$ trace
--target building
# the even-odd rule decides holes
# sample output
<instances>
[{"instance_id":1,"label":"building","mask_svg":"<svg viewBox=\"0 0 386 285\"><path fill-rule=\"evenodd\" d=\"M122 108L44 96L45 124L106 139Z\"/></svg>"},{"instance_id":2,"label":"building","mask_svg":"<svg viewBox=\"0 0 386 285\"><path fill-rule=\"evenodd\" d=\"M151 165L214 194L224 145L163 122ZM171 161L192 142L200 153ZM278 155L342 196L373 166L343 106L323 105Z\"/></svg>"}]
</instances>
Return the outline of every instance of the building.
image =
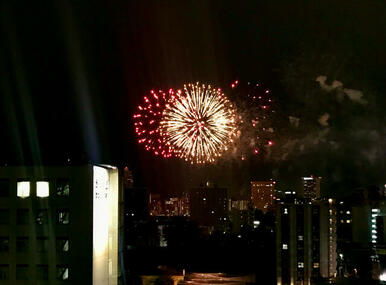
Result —
<instances>
[{"instance_id":1,"label":"building","mask_svg":"<svg viewBox=\"0 0 386 285\"><path fill-rule=\"evenodd\" d=\"M327 201L323 200L315 201L311 203L297 199L296 202L290 202L282 201L277 205L276 214L276 254L277 284L283 285L292 284L310 284L320 279L330 279L336 276L336 218L335 201L331 199Z\"/></svg>"},{"instance_id":2,"label":"building","mask_svg":"<svg viewBox=\"0 0 386 285\"><path fill-rule=\"evenodd\" d=\"M183 216L188 217L190 214L190 203L188 194L184 193L181 197L172 197L165 199L161 199L160 195L156 194L150 194L149 206L150 210L150 216L170 216L168 217L177 216Z\"/></svg>"},{"instance_id":3,"label":"building","mask_svg":"<svg viewBox=\"0 0 386 285\"><path fill-rule=\"evenodd\" d=\"M231 224L231 231L234 233L238 233L243 229L247 229L248 227L252 227L253 221L253 213L251 205L251 201L247 200L231 200L230 198L229 203L229 216Z\"/></svg>"},{"instance_id":4,"label":"building","mask_svg":"<svg viewBox=\"0 0 386 285\"><path fill-rule=\"evenodd\" d=\"M313 200L318 199L321 197L320 194L320 183L322 178L320 177L315 177L312 175L308 177L302 177L303 189L303 198L309 200Z\"/></svg>"},{"instance_id":5,"label":"building","mask_svg":"<svg viewBox=\"0 0 386 285\"><path fill-rule=\"evenodd\" d=\"M228 222L228 201L227 190L226 188L212 187L200 187L191 189L189 197L191 209L190 210L190 215L191 219L199 225L208 228L209 233L215 230L224 230Z\"/></svg>"},{"instance_id":6,"label":"building","mask_svg":"<svg viewBox=\"0 0 386 285\"><path fill-rule=\"evenodd\" d=\"M338 263L338 276L343 277L355 276L365 284L386 277L386 200L382 192L377 188L356 189L351 195L340 200L337 204L337 241Z\"/></svg>"},{"instance_id":7,"label":"building","mask_svg":"<svg viewBox=\"0 0 386 285\"><path fill-rule=\"evenodd\" d=\"M102 165L87 165L83 166L47 167L38 166L34 167L0 167L0 284L74 284L113 285L117 284L118 254L118 171L114 167Z\"/></svg>"},{"instance_id":8,"label":"building","mask_svg":"<svg viewBox=\"0 0 386 285\"><path fill-rule=\"evenodd\" d=\"M149 198L149 210L150 216L162 216L164 215L163 206L163 201L160 196L159 194L154 194L150 193Z\"/></svg>"},{"instance_id":9,"label":"building","mask_svg":"<svg viewBox=\"0 0 386 285\"><path fill-rule=\"evenodd\" d=\"M274 185L275 187L275 182L273 181L252 181L251 184L251 199L254 208L262 211L265 213L273 209L274 203L275 190Z\"/></svg>"}]
</instances>

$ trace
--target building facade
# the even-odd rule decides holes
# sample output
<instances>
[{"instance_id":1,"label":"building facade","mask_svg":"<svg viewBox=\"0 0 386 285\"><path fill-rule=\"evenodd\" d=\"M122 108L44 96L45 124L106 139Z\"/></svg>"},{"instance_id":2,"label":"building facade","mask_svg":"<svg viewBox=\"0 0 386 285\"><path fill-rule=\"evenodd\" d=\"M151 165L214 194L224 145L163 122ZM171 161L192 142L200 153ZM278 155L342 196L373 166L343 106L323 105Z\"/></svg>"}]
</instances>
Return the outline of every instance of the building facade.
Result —
<instances>
[{"instance_id":1,"label":"building facade","mask_svg":"<svg viewBox=\"0 0 386 285\"><path fill-rule=\"evenodd\" d=\"M85 165L87 166L45 167L0 167L0 284L78 284L113 285L117 284L118 256L118 171L114 167L99 165Z\"/></svg>"},{"instance_id":2,"label":"building facade","mask_svg":"<svg viewBox=\"0 0 386 285\"><path fill-rule=\"evenodd\" d=\"M251 200L254 208L262 211L265 213L273 209L274 204L275 188L275 182L273 181L252 181L251 184Z\"/></svg>"},{"instance_id":3,"label":"building facade","mask_svg":"<svg viewBox=\"0 0 386 285\"><path fill-rule=\"evenodd\" d=\"M336 212L334 202L331 198L329 201L315 201L312 203L302 201L298 199L294 202L288 202L284 201L279 203L276 210L276 252L277 284L284 285L312 284L312 282L321 279L328 279L333 278L336 274Z\"/></svg>"},{"instance_id":4,"label":"building facade","mask_svg":"<svg viewBox=\"0 0 386 285\"><path fill-rule=\"evenodd\" d=\"M303 189L303 198L309 200L313 200L318 199L321 197L320 194L320 183L322 178L320 177L316 177L312 175L308 177L302 177Z\"/></svg>"},{"instance_id":5,"label":"building facade","mask_svg":"<svg viewBox=\"0 0 386 285\"><path fill-rule=\"evenodd\" d=\"M208 228L210 233L213 229L223 230L228 223L228 197L226 188L210 187L200 187L191 189L189 197L191 209L190 210L190 215L191 219L199 225Z\"/></svg>"}]
</instances>

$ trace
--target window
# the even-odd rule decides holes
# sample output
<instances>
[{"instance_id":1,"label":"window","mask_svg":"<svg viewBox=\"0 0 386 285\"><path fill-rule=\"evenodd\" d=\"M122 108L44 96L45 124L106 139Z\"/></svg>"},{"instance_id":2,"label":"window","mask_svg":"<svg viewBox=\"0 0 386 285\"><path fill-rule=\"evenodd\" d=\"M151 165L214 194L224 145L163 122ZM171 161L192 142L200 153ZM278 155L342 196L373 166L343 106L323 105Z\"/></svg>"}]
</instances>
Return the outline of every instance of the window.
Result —
<instances>
[{"instance_id":1,"label":"window","mask_svg":"<svg viewBox=\"0 0 386 285\"><path fill-rule=\"evenodd\" d=\"M30 195L30 182L28 181L21 181L17 182L17 196L23 198L29 197Z\"/></svg>"},{"instance_id":2,"label":"window","mask_svg":"<svg viewBox=\"0 0 386 285\"><path fill-rule=\"evenodd\" d=\"M304 268L304 263L302 262L298 262L298 268Z\"/></svg>"},{"instance_id":3,"label":"window","mask_svg":"<svg viewBox=\"0 0 386 285\"><path fill-rule=\"evenodd\" d=\"M56 194L59 196L69 196L70 187L68 179L58 179L56 185Z\"/></svg>"},{"instance_id":4,"label":"window","mask_svg":"<svg viewBox=\"0 0 386 285\"><path fill-rule=\"evenodd\" d=\"M303 236L301 235L299 235L298 238L299 241L303 241Z\"/></svg>"},{"instance_id":5,"label":"window","mask_svg":"<svg viewBox=\"0 0 386 285\"><path fill-rule=\"evenodd\" d=\"M69 239L65 237L61 237L63 238L57 238L57 250L61 252L68 252L69 250Z\"/></svg>"},{"instance_id":6,"label":"window","mask_svg":"<svg viewBox=\"0 0 386 285\"><path fill-rule=\"evenodd\" d=\"M48 238L46 237L38 237L37 240L36 246L37 252L47 252L48 250Z\"/></svg>"},{"instance_id":7,"label":"window","mask_svg":"<svg viewBox=\"0 0 386 285\"><path fill-rule=\"evenodd\" d=\"M17 237L16 240L16 251L19 252L28 252L29 250L29 238L27 237Z\"/></svg>"},{"instance_id":8,"label":"window","mask_svg":"<svg viewBox=\"0 0 386 285\"><path fill-rule=\"evenodd\" d=\"M0 179L0 197L9 197L9 180L7 179Z\"/></svg>"},{"instance_id":9,"label":"window","mask_svg":"<svg viewBox=\"0 0 386 285\"><path fill-rule=\"evenodd\" d=\"M284 208L284 214L288 214L288 209L286 208Z\"/></svg>"},{"instance_id":10,"label":"window","mask_svg":"<svg viewBox=\"0 0 386 285\"><path fill-rule=\"evenodd\" d=\"M36 276L38 280L48 280L48 265L37 265L36 270Z\"/></svg>"},{"instance_id":11,"label":"window","mask_svg":"<svg viewBox=\"0 0 386 285\"><path fill-rule=\"evenodd\" d=\"M287 250L288 249L288 245L287 244L283 244L282 247L283 250Z\"/></svg>"},{"instance_id":12,"label":"window","mask_svg":"<svg viewBox=\"0 0 386 285\"><path fill-rule=\"evenodd\" d=\"M48 197L49 195L49 182L47 181L40 181L36 182L36 193L37 197L42 197L40 198Z\"/></svg>"},{"instance_id":13,"label":"window","mask_svg":"<svg viewBox=\"0 0 386 285\"><path fill-rule=\"evenodd\" d=\"M9 250L9 237L0 237L0 252L8 252Z\"/></svg>"},{"instance_id":14,"label":"window","mask_svg":"<svg viewBox=\"0 0 386 285\"><path fill-rule=\"evenodd\" d=\"M64 225L69 224L69 211L67 210L59 210L58 213L57 218L58 223Z\"/></svg>"},{"instance_id":15,"label":"window","mask_svg":"<svg viewBox=\"0 0 386 285\"><path fill-rule=\"evenodd\" d=\"M8 225L9 223L10 215L8 214L10 214L8 209L0 209L0 225Z\"/></svg>"},{"instance_id":16,"label":"window","mask_svg":"<svg viewBox=\"0 0 386 285\"><path fill-rule=\"evenodd\" d=\"M29 223L29 210L27 209L18 209L17 212L16 221L18 225L25 225Z\"/></svg>"},{"instance_id":17,"label":"window","mask_svg":"<svg viewBox=\"0 0 386 285\"><path fill-rule=\"evenodd\" d=\"M40 225L47 224L48 220L48 210L46 209L39 209L38 211L37 209L36 219L36 223Z\"/></svg>"},{"instance_id":18,"label":"window","mask_svg":"<svg viewBox=\"0 0 386 285\"><path fill-rule=\"evenodd\" d=\"M319 263L315 262L317 263L313 263L313 268L319 268Z\"/></svg>"},{"instance_id":19,"label":"window","mask_svg":"<svg viewBox=\"0 0 386 285\"><path fill-rule=\"evenodd\" d=\"M30 279L29 274L29 270L28 265L18 265L20 264L16 265L16 280L28 280Z\"/></svg>"},{"instance_id":20,"label":"window","mask_svg":"<svg viewBox=\"0 0 386 285\"><path fill-rule=\"evenodd\" d=\"M0 264L0 280L9 280L9 265L7 264Z\"/></svg>"},{"instance_id":21,"label":"window","mask_svg":"<svg viewBox=\"0 0 386 285\"><path fill-rule=\"evenodd\" d=\"M60 280L68 280L69 278L69 270L68 265L58 265L57 268L57 279Z\"/></svg>"}]
</instances>

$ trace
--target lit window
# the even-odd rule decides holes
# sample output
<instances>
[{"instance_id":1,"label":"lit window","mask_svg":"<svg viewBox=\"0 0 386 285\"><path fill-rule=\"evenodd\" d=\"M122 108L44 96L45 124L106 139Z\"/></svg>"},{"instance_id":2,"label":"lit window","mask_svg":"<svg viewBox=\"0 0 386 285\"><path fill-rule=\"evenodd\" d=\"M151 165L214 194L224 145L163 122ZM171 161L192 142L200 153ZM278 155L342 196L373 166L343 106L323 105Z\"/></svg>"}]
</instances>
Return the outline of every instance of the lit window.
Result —
<instances>
[{"instance_id":1,"label":"lit window","mask_svg":"<svg viewBox=\"0 0 386 285\"><path fill-rule=\"evenodd\" d=\"M298 239L299 241L303 241L303 236L298 236Z\"/></svg>"},{"instance_id":2,"label":"lit window","mask_svg":"<svg viewBox=\"0 0 386 285\"><path fill-rule=\"evenodd\" d=\"M47 224L48 220L48 210L46 209L39 209L38 211L37 209L36 218L36 223L39 225Z\"/></svg>"},{"instance_id":3,"label":"lit window","mask_svg":"<svg viewBox=\"0 0 386 285\"><path fill-rule=\"evenodd\" d=\"M56 192L57 196L69 196L70 187L69 180L65 179L58 179L56 183Z\"/></svg>"},{"instance_id":4,"label":"lit window","mask_svg":"<svg viewBox=\"0 0 386 285\"><path fill-rule=\"evenodd\" d=\"M69 278L69 269L67 265L58 265L57 268L57 279L60 280L68 280Z\"/></svg>"},{"instance_id":5,"label":"lit window","mask_svg":"<svg viewBox=\"0 0 386 285\"><path fill-rule=\"evenodd\" d=\"M288 245L287 244L283 244L282 247L283 250L287 250L288 249Z\"/></svg>"},{"instance_id":6,"label":"lit window","mask_svg":"<svg viewBox=\"0 0 386 285\"><path fill-rule=\"evenodd\" d=\"M346 211L346 214L350 214L351 212L350 211Z\"/></svg>"},{"instance_id":7,"label":"lit window","mask_svg":"<svg viewBox=\"0 0 386 285\"><path fill-rule=\"evenodd\" d=\"M69 239L67 238L57 238L57 250L63 252L68 252L69 250Z\"/></svg>"},{"instance_id":8,"label":"lit window","mask_svg":"<svg viewBox=\"0 0 386 285\"><path fill-rule=\"evenodd\" d=\"M346 223L351 223L351 220L346 220Z\"/></svg>"},{"instance_id":9,"label":"lit window","mask_svg":"<svg viewBox=\"0 0 386 285\"><path fill-rule=\"evenodd\" d=\"M29 197L30 195L30 182L28 181L21 181L17 182L17 196L23 198Z\"/></svg>"},{"instance_id":10,"label":"lit window","mask_svg":"<svg viewBox=\"0 0 386 285\"><path fill-rule=\"evenodd\" d=\"M48 197L49 195L49 182L47 181L38 181L36 184L37 196L42 198L44 197Z\"/></svg>"},{"instance_id":11,"label":"lit window","mask_svg":"<svg viewBox=\"0 0 386 285\"><path fill-rule=\"evenodd\" d=\"M67 210L62 210L58 211L58 217L57 215L58 220L57 220L59 224L60 224L64 225L69 224L69 211Z\"/></svg>"},{"instance_id":12,"label":"lit window","mask_svg":"<svg viewBox=\"0 0 386 285\"><path fill-rule=\"evenodd\" d=\"M319 263L313 263L313 268L319 268Z\"/></svg>"},{"instance_id":13,"label":"lit window","mask_svg":"<svg viewBox=\"0 0 386 285\"><path fill-rule=\"evenodd\" d=\"M298 262L298 268L304 268L304 263L302 262Z\"/></svg>"},{"instance_id":14,"label":"lit window","mask_svg":"<svg viewBox=\"0 0 386 285\"><path fill-rule=\"evenodd\" d=\"M284 208L284 214L288 214L288 209L286 208Z\"/></svg>"}]
</instances>

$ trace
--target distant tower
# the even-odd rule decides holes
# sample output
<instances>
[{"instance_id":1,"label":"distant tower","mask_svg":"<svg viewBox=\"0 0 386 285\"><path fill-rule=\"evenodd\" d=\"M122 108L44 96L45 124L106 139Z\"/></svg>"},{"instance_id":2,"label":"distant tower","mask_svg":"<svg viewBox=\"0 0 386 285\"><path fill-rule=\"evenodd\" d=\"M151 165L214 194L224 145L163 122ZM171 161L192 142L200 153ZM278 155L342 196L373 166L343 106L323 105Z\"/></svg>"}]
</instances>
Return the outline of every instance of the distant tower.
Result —
<instances>
[{"instance_id":1,"label":"distant tower","mask_svg":"<svg viewBox=\"0 0 386 285\"><path fill-rule=\"evenodd\" d=\"M275 182L273 181L252 181L251 184L251 200L254 208L262 211L265 213L271 210L272 210L274 203L274 188Z\"/></svg>"},{"instance_id":2,"label":"distant tower","mask_svg":"<svg viewBox=\"0 0 386 285\"><path fill-rule=\"evenodd\" d=\"M133 186L133 176L131 171L129 170L127 166L124 168L123 179L124 187L125 189L130 188L134 187Z\"/></svg>"},{"instance_id":3,"label":"distant tower","mask_svg":"<svg viewBox=\"0 0 386 285\"><path fill-rule=\"evenodd\" d=\"M308 177L302 177L303 187L303 196L305 199L312 200L319 199L320 197L320 184L322 177L315 177L312 175Z\"/></svg>"}]
</instances>

